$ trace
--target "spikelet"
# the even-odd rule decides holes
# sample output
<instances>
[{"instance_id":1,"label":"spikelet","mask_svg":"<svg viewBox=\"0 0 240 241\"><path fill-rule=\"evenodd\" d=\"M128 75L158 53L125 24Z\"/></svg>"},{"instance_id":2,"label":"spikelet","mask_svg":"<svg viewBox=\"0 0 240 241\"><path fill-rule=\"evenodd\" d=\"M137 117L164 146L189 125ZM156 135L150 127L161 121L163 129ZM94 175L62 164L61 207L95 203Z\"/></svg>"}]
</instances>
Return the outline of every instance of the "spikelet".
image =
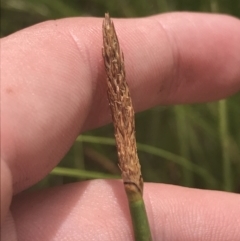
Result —
<instances>
[{"instance_id":1,"label":"spikelet","mask_svg":"<svg viewBox=\"0 0 240 241\"><path fill-rule=\"evenodd\" d=\"M109 14L105 14L105 18L103 22L103 50L102 52L104 60L107 77L107 89L108 99L111 111L115 134L119 163L125 188L129 193L140 192L142 196L143 190L143 181L141 173L141 167L138 159L135 132L134 111L126 78L123 53L120 48L114 25L109 16Z\"/></svg>"}]
</instances>

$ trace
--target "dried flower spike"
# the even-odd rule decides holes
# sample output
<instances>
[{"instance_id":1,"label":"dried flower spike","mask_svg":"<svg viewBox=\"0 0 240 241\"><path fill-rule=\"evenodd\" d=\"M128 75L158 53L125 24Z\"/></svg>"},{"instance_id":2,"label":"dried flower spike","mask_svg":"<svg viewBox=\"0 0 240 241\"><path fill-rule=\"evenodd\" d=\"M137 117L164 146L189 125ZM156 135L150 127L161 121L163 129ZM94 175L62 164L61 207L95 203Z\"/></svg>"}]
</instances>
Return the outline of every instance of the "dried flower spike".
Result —
<instances>
[{"instance_id":1,"label":"dried flower spike","mask_svg":"<svg viewBox=\"0 0 240 241\"><path fill-rule=\"evenodd\" d=\"M126 80L123 52L121 51L113 23L107 13L103 24L103 39L104 43L103 54L107 76L108 96L115 132L116 143L118 152L119 161L119 165L122 172L122 177L125 185L129 185L129 191L136 191L131 189L137 188L142 194L143 190L143 182L141 174L140 166L137 154L137 149L136 145L135 132L134 109L133 108L129 90Z\"/></svg>"},{"instance_id":2,"label":"dried flower spike","mask_svg":"<svg viewBox=\"0 0 240 241\"><path fill-rule=\"evenodd\" d=\"M144 203L142 196L143 192L143 183L137 151L135 131L134 111L126 78L123 53L122 53L113 23L110 18L109 14L105 14L105 18L103 22L103 55L107 77L107 93L113 121L114 129L119 161L119 166L121 170L125 190L128 198L134 231L135 240L142 241L148 241L152 240Z\"/></svg>"}]
</instances>

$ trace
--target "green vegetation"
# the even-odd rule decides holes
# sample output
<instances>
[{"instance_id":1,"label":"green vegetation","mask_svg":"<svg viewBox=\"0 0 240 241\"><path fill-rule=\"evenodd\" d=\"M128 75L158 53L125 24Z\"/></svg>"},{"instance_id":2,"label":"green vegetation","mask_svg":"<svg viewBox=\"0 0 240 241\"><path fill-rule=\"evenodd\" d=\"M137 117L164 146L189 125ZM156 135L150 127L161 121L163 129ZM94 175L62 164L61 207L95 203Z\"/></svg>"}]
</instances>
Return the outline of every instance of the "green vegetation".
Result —
<instances>
[{"instance_id":1,"label":"green vegetation","mask_svg":"<svg viewBox=\"0 0 240 241\"><path fill-rule=\"evenodd\" d=\"M139 157L142 167L144 181L168 183L199 188L213 189L240 192L240 106L240 93L226 100L213 103L163 107L159 107L137 114L136 121L136 129ZM112 17L137 17L171 11L181 11L216 12L225 13L240 17L240 4L239 0L224 1L220 0L199 0L195 1L183 0L174 0L170 1L162 0L124 0L118 1L80 0L60 0L56 1L42 0L1 0L1 36L5 36L20 29L47 20L75 16L96 16L104 18L104 12L110 12ZM113 129L111 125L87 132L79 137L69 152L54 171L33 188L45 187L92 178L113 178L121 172L116 173L117 161L117 156L113 134Z\"/></svg>"}]
</instances>

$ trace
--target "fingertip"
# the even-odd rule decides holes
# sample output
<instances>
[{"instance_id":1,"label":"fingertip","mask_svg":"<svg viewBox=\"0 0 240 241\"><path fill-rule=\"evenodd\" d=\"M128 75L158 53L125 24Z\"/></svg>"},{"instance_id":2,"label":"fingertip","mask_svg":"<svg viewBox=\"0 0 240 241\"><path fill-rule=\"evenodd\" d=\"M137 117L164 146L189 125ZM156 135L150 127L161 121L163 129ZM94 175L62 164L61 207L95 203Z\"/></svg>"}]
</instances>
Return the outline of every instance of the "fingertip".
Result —
<instances>
[{"instance_id":1,"label":"fingertip","mask_svg":"<svg viewBox=\"0 0 240 241\"><path fill-rule=\"evenodd\" d=\"M6 217L7 213L8 213L12 197L12 178L10 170L6 164L4 160L1 159L1 198L0 196L1 204L1 224L2 224Z\"/></svg>"},{"instance_id":2,"label":"fingertip","mask_svg":"<svg viewBox=\"0 0 240 241\"><path fill-rule=\"evenodd\" d=\"M93 239L101 235L102 240L133 240L132 224L126 195L123 188L121 181L105 180L97 180L71 184L34 193L23 193L14 198L13 204L11 208L16 225L20 235L23 240L32 240L37 236L39 240L47 240L51 237L59 238L66 237L79 240L86 240ZM188 241L197 240L213 240L217 241L228 240L240 240L239 224L239 205L240 197L235 194L205 190L199 190L195 189L163 184L145 183L144 199L153 237L157 240L176 240L176 236L180 240Z\"/></svg>"},{"instance_id":3,"label":"fingertip","mask_svg":"<svg viewBox=\"0 0 240 241\"><path fill-rule=\"evenodd\" d=\"M236 194L212 190L204 190L171 185L152 183L147 183L145 186L145 201L149 214L151 225L157 238L164 240L175 240L177 235L178 240L218 240L220 241L229 239L230 240L240 240L240 232L238 224L240 220L239 216L240 210L240 196Z\"/></svg>"}]
</instances>

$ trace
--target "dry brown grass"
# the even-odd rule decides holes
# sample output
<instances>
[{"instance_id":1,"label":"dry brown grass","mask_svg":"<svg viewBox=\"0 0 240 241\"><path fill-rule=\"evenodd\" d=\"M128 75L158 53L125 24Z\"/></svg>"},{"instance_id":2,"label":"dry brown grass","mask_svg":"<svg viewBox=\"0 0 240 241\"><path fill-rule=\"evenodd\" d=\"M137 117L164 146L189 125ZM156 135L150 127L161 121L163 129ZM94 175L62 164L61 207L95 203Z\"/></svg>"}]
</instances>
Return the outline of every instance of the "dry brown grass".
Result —
<instances>
[{"instance_id":1,"label":"dry brown grass","mask_svg":"<svg viewBox=\"0 0 240 241\"><path fill-rule=\"evenodd\" d=\"M119 166L122 172L122 176L125 187L128 193L135 193L140 191L141 195L143 191L143 183L137 151L135 133L134 111L128 85L126 81L126 77L125 70L123 53L120 48L114 25L109 16L109 14L105 14L105 18L103 22L103 55L107 77L107 91L113 122L119 161Z\"/></svg>"}]
</instances>

